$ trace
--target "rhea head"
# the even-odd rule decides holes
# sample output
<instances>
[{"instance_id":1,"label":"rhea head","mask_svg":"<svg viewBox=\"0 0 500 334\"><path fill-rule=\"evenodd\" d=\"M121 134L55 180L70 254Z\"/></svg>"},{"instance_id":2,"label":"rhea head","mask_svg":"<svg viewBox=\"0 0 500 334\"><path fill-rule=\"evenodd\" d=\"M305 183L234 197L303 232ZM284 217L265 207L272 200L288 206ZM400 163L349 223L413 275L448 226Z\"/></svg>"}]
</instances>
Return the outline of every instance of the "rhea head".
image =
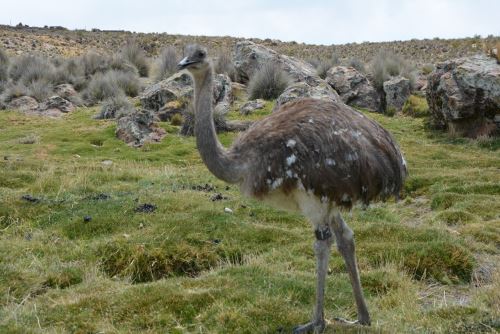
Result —
<instances>
[{"instance_id":1,"label":"rhea head","mask_svg":"<svg viewBox=\"0 0 500 334\"><path fill-rule=\"evenodd\" d=\"M179 70L186 69L194 75L201 73L207 69L209 65L209 62L207 57L207 53L206 49L198 45L190 45L186 47L185 54L186 56L181 60L177 66Z\"/></svg>"}]
</instances>

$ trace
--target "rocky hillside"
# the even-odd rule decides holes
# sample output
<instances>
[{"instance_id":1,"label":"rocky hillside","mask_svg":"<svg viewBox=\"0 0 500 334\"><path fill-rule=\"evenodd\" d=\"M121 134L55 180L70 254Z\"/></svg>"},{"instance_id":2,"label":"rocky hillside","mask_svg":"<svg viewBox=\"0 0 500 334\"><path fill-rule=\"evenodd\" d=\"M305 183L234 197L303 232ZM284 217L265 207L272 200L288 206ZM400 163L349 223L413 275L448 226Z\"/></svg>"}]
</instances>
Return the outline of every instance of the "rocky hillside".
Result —
<instances>
[{"instance_id":1,"label":"rocky hillside","mask_svg":"<svg viewBox=\"0 0 500 334\"><path fill-rule=\"evenodd\" d=\"M81 30L69 30L62 27L46 27L42 28L30 27L24 25L12 26L0 25L0 43L11 55L36 52L52 56L58 55L67 56L79 55L91 49L104 53L111 53L130 39L136 40L150 56L156 56L164 45L172 45L179 49L190 43L199 43L205 45L211 50L213 55L232 51L235 44L243 39L225 36L219 37L171 35L166 33L137 33L125 31L102 31L95 28L91 31ZM250 39L254 42L272 48L279 53L304 59L329 58L334 54L342 61L346 62L353 58L367 63L381 50L391 51L413 61L418 64L433 63L463 56L475 54L482 51L485 46L500 43L500 37L490 36L483 38L476 36L471 38L455 39L431 39L374 43L370 42L325 46L266 39Z\"/></svg>"}]
</instances>

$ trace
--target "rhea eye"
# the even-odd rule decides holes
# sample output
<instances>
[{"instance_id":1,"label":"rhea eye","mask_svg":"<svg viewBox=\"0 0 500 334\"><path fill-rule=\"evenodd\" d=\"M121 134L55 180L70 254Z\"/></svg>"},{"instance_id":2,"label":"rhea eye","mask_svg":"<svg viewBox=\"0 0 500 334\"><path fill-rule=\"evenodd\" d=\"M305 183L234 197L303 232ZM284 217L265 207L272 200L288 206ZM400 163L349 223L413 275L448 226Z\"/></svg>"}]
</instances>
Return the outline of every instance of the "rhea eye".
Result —
<instances>
[{"instance_id":1,"label":"rhea eye","mask_svg":"<svg viewBox=\"0 0 500 334\"><path fill-rule=\"evenodd\" d=\"M201 57L205 56L205 52L201 51L199 51L198 54L199 57Z\"/></svg>"}]
</instances>

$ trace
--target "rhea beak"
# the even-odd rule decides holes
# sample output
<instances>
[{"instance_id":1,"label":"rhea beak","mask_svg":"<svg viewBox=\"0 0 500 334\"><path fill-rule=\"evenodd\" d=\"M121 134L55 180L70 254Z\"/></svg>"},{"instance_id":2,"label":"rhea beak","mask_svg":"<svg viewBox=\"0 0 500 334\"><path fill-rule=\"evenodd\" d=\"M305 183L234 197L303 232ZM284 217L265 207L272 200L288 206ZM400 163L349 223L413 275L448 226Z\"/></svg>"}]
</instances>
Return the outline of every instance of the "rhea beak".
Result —
<instances>
[{"instance_id":1,"label":"rhea beak","mask_svg":"<svg viewBox=\"0 0 500 334\"><path fill-rule=\"evenodd\" d=\"M178 70L180 70L184 69L188 66L192 64L196 63L196 61L192 61L187 58L189 57L185 57L179 62L177 66Z\"/></svg>"}]
</instances>

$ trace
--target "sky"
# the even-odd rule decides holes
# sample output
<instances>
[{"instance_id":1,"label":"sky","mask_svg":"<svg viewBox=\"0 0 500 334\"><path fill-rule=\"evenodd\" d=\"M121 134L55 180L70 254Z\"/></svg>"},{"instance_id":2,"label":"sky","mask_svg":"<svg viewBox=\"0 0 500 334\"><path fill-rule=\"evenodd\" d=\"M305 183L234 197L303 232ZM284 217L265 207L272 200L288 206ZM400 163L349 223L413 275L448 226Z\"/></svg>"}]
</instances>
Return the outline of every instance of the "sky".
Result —
<instances>
[{"instance_id":1,"label":"sky","mask_svg":"<svg viewBox=\"0 0 500 334\"><path fill-rule=\"evenodd\" d=\"M242 0L134 0L0 0L0 24L16 24L20 22L33 26L62 26L72 29L111 29L141 32L165 32L171 34L268 38L312 44L340 44L369 41L373 42L430 38L457 38L478 35L500 35L500 0L307 0Z\"/></svg>"}]
</instances>

